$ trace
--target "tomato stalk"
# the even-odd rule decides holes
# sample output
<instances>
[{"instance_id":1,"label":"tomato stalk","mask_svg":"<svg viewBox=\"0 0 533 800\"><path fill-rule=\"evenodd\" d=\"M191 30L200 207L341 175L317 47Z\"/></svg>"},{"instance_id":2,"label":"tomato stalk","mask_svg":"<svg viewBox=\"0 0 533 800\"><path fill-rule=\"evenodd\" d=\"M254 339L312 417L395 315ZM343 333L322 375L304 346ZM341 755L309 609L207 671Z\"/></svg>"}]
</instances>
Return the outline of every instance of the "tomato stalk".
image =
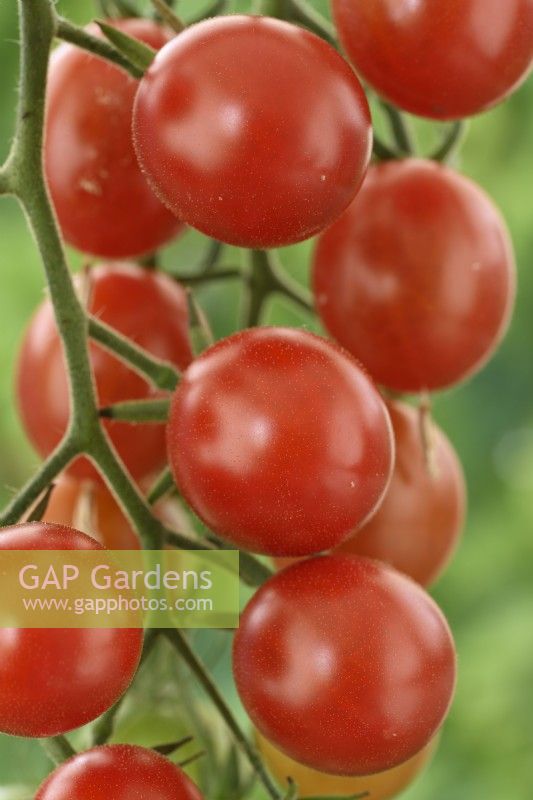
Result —
<instances>
[{"instance_id":1,"label":"tomato stalk","mask_svg":"<svg viewBox=\"0 0 533 800\"><path fill-rule=\"evenodd\" d=\"M76 754L76 752L64 735L58 735L60 736L51 737L42 741L43 747L48 756L56 765L64 762Z\"/></svg>"},{"instance_id":2,"label":"tomato stalk","mask_svg":"<svg viewBox=\"0 0 533 800\"><path fill-rule=\"evenodd\" d=\"M230 707L227 703L204 665L198 657L181 631L174 629L169 629L164 631L167 638L191 670L217 709L237 743L247 758L259 779L272 800L282 800L283 796L270 777L258 753L243 732Z\"/></svg>"},{"instance_id":3,"label":"tomato stalk","mask_svg":"<svg viewBox=\"0 0 533 800\"><path fill-rule=\"evenodd\" d=\"M140 68L135 64L124 54L105 39L96 37L87 32L85 29L72 23L68 20L60 16L56 16L56 36L61 39L104 58L120 67L130 74L133 78L138 78L142 77L144 70Z\"/></svg>"}]
</instances>

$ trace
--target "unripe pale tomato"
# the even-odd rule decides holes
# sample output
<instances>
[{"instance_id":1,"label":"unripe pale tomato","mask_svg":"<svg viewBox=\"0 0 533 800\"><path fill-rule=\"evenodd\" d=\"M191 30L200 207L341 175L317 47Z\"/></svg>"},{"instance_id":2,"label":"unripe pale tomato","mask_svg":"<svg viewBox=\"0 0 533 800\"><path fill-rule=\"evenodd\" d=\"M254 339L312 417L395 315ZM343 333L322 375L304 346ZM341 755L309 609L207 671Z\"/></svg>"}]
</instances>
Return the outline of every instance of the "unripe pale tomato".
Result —
<instances>
[{"instance_id":1,"label":"unripe pale tomato","mask_svg":"<svg viewBox=\"0 0 533 800\"><path fill-rule=\"evenodd\" d=\"M142 649L143 633L141 629L80 628L64 629L40 629L0 628L0 731L12 735L31 737L47 737L64 733L92 721L112 706L127 689L137 669ZM66 526L35 522L0 529L0 550L97 550L103 548L93 538Z\"/></svg>"},{"instance_id":2,"label":"unripe pale tomato","mask_svg":"<svg viewBox=\"0 0 533 800\"><path fill-rule=\"evenodd\" d=\"M359 73L383 96L396 105L418 115L439 119L456 119L479 113L505 99L528 75L533 57L533 3L529 0L422 0L398 2L387 0L330 0L343 46Z\"/></svg>"},{"instance_id":3,"label":"unripe pale tomato","mask_svg":"<svg viewBox=\"0 0 533 800\"><path fill-rule=\"evenodd\" d=\"M314 258L314 290L317 309L327 330L365 366L377 382L402 393L439 389L455 384L480 369L496 348L509 322L515 294L515 271L512 246L504 221L489 197L473 182L450 169L426 160L410 159L373 166L356 200L339 220L320 236Z\"/></svg>"},{"instance_id":4,"label":"unripe pale tomato","mask_svg":"<svg viewBox=\"0 0 533 800\"><path fill-rule=\"evenodd\" d=\"M407 761L387 771L366 776L352 777L337 776L316 771L295 761L280 751L258 732L256 738L260 752L269 770L283 787L289 776L294 780L302 797L345 797L352 798L356 795L367 793L369 800L388 800L395 797L414 782L430 761L436 749L438 736L418 753Z\"/></svg>"},{"instance_id":5,"label":"unripe pale tomato","mask_svg":"<svg viewBox=\"0 0 533 800\"><path fill-rule=\"evenodd\" d=\"M37 792L35 800L96 800L100 798L108 800L150 800L204 800L198 788L179 767L153 750L137 746L118 744L99 747L78 754L62 764L46 779Z\"/></svg>"},{"instance_id":6,"label":"unripe pale tomato","mask_svg":"<svg viewBox=\"0 0 533 800\"><path fill-rule=\"evenodd\" d=\"M156 356L172 363L179 368L185 368L193 358L188 332L188 313L186 296L183 288L168 276L126 262L101 265L91 270L89 280L89 312ZM17 391L18 405L24 426L31 441L42 456L48 455L59 442L67 427L70 406L67 379L61 343L56 327L51 303L47 299L38 309L25 335L18 362ZM154 424L138 426L114 420L104 422L116 448L133 477L138 480L161 469L165 463L165 425ZM91 356L100 406L106 406L120 401L147 399L161 395L133 370L96 344L91 343ZM79 479L97 477L96 470L84 459L79 459L69 469L69 473Z\"/></svg>"},{"instance_id":7,"label":"unripe pale tomato","mask_svg":"<svg viewBox=\"0 0 533 800\"><path fill-rule=\"evenodd\" d=\"M109 550L132 550L140 548L140 540L109 490L103 484L90 481L77 481L63 474L55 483L46 511L42 518L43 522L56 523L74 527L93 537Z\"/></svg>"},{"instance_id":8,"label":"unripe pale tomato","mask_svg":"<svg viewBox=\"0 0 533 800\"><path fill-rule=\"evenodd\" d=\"M375 508L386 490L392 469L393 447L390 423L385 405L370 380L349 355L327 340L302 330L279 328L255 328L232 335L204 352L183 375L173 400L168 427L168 454L177 484L184 498L211 529L234 544L256 552L277 555L304 555L332 548L350 534Z\"/></svg>"},{"instance_id":9,"label":"unripe pale tomato","mask_svg":"<svg viewBox=\"0 0 533 800\"><path fill-rule=\"evenodd\" d=\"M454 643L447 622L436 604L418 584L383 563L350 555L332 555L312 558L290 566L266 581L246 606L234 639L233 668L237 689L244 706L256 728L288 756L312 768L338 775L364 775L390 769L413 757L435 736L449 709L455 685L456 663Z\"/></svg>"},{"instance_id":10,"label":"unripe pale tomato","mask_svg":"<svg viewBox=\"0 0 533 800\"><path fill-rule=\"evenodd\" d=\"M186 29L161 50L140 83L134 109L133 133L139 160L157 194L186 223L219 240L244 247L264 248L290 244L310 237L335 220L355 196L367 168L372 142L370 111L361 86L351 67L331 46L307 30L274 18L236 15L213 18Z\"/></svg>"},{"instance_id":11,"label":"unripe pale tomato","mask_svg":"<svg viewBox=\"0 0 533 800\"><path fill-rule=\"evenodd\" d=\"M64 238L79 250L105 258L122 258L135 256L155 250L178 233L183 225L158 200L142 174L134 150L131 133L133 103L138 82L114 65L71 44L63 44L53 53L48 84L44 158L48 184ZM156 49L163 46L172 35L166 30L150 20L128 19L109 23ZM97 25L90 25L89 30L93 35L102 36Z\"/></svg>"},{"instance_id":12,"label":"unripe pale tomato","mask_svg":"<svg viewBox=\"0 0 533 800\"><path fill-rule=\"evenodd\" d=\"M339 546L338 551L382 560L426 586L435 581L448 564L458 541L464 521L466 493L461 465L451 444L440 428L432 424L429 446L428 463L424 453L417 410L404 404L389 402L388 407L392 422L396 447L396 460L392 479L382 504L374 516L352 537Z\"/></svg>"}]
</instances>

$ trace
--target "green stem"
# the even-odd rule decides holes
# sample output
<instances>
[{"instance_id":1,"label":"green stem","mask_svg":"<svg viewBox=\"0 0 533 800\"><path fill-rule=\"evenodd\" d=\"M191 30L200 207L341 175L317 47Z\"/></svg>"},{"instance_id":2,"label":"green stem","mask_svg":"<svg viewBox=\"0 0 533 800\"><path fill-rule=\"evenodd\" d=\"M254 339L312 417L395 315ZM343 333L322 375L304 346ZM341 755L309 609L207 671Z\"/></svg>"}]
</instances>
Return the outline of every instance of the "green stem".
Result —
<instances>
[{"instance_id":1,"label":"green stem","mask_svg":"<svg viewBox=\"0 0 533 800\"><path fill-rule=\"evenodd\" d=\"M173 391L179 382L179 372L172 364L158 359L104 323L94 317L90 317L88 325L89 336L109 351L125 362L159 389Z\"/></svg>"},{"instance_id":2,"label":"green stem","mask_svg":"<svg viewBox=\"0 0 533 800\"><path fill-rule=\"evenodd\" d=\"M397 159L401 157L401 154L383 142L374 134L373 141L373 154L378 161L384 161Z\"/></svg>"},{"instance_id":3,"label":"green stem","mask_svg":"<svg viewBox=\"0 0 533 800\"><path fill-rule=\"evenodd\" d=\"M168 492L175 486L172 473L169 467L166 467L153 484L147 496L147 502L153 506Z\"/></svg>"},{"instance_id":4,"label":"green stem","mask_svg":"<svg viewBox=\"0 0 533 800\"><path fill-rule=\"evenodd\" d=\"M416 151L416 144L410 124L404 114L394 106L383 100L379 101L383 109L388 118L393 135L398 148L403 155L413 155Z\"/></svg>"},{"instance_id":5,"label":"green stem","mask_svg":"<svg viewBox=\"0 0 533 800\"><path fill-rule=\"evenodd\" d=\"M319 36L327 41L333 46L339 48L335 27L331 22L312 6L308 0L286 0L290 17L295 21L300 23Z\"/></svg>"},{"instance_id":6,"label":"green stem","mask_svg":"<svg viewBox=\"0 0 533 800\"><path fill-rule=\"evenodd\" d=\"M161 19L176 33L180 33L184 30L185 26L183 22L172 10L165 0L151 0L151 2Z\"/></svg>"},{"instance_id":7,"label":"green stem","mask_svg":"<svg viewBox=\"0 0 533 800\"><path fill-rule=\"evenodd\" d=\"M125 693L117 702L100 717L94 725L92 732L92 736L93 746L101 745L107 742L111 736L115 727L116 719L126 695ZM151 629L146 632L143 645L143 649L138 671L145 662L152 651L159 634L159 630Z\"/></svg>"},{"instance_id":8,"label":"green stem","mask_svg":"<svg viewBox=\"0 0 533 800\"><path fill-rule=\"evenodd\" d=\"M64 736L58 736L40 740L44 750L52 761L57 765L62 763L72 757L76 755L76 752Z\"/></svg>"},{"instance_id":9,"label":"green stem","mask_svg":"<svg viewBox=\"0 0 533 800\"><path fill-rule=\"evenodd\" d=\"M242 271L237 268L227 268L214 272L207 272L188 274L170 273L174 279L183 284L189 286L196 286L229 279L240 279L242 276Z\"/></svg>"},{"instance_id":10,"label":"green stem","mask_svg":"<svg viewBox=\"0 0 533 800\"><path fill-rule=\"evenodd\" d=\"M69 436L68 438L64 439L52 454L43 462L38 470L3 510L0 514L0 526L4 526L17 523L59 474L80 451Z\"/></svg>"},{"instance_id":11,"label":"green stem","mask_svg":"<svg viewBox=\"0 0 533 800\"><path fill-rule=\"evenodd\" d=\"M100 409L99 413L101 417L125 421L135 423L166 423L168 419L170 404L170 399L158 399L154 400L128 401L114 404Z\"/></svg>"},{"instance_id":12,"label":"green stem","mask_svg":"<svg viewBox=\"0 0 533 800\"><path fill-rule=\"evenodd\" d=\"M431 159L442 163L446 163L452 160L465 139L468 129L468 124L466 120L461 120L452 124L443 139L442 143L430 157Z\"/></svg>"},{"instance_id":13,"label":"green stem","mask_svg":"<svg viewBox=\"0 0 533 800\"><path fill-rule=\"evenodd\" d=\"M144 75L143 70L130 61L126 56L105 39L97 37L89 33L83 28L72 23L68 20L58 15L56 22L57 26L56 33L57 37L112 62L130 74L134 78L139 79Z\"/></svg>"},{"instance_id":14,"label":"green stem","mask_svg":"<svg viewBox=\"0 0 533 800\"><path fill-rule=\"evenodd\" d=\"M313 312L314 308L312 300L308 292L285 274L276 256L272 251L252 250L250 254L250 263L247 284L245 288L243 314L243 327L252 327L260 324L264 313L266 301L273 294L279 294L288 298L306 311Z\"/></svg>"},{"instance_id":15,"label":"green stem","mask_svg":"<svg viewBox=\"0 0 533 800\"><path fill-rule=\"evenodd\" d=\"M204 665L190 646L185 636L178 629L168 629L164 632L170 642L191 670L219 712L222 718L233 735L235 740L245 755L265 789L269 797L273 800L282 800L282 794L271 779L265 767L259 754L250 742L242 730L231 709L224 698Z\"/></svg>"}]
</instances>

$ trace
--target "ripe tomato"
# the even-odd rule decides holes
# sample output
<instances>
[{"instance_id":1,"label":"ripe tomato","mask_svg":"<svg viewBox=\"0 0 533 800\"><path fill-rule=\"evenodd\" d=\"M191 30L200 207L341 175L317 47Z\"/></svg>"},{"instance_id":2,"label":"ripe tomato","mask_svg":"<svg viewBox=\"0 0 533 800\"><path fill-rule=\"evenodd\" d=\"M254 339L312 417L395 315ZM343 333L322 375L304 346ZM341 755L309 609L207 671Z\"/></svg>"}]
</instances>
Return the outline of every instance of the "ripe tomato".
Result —
<instances>
[{"instance_id":1,"label":"ripe tomato","mask_svg":"<svg viewBox=\"0 0 533 800\"><path fill-rule=\"evenodd\" d=\"M421 438L417 411L404 404L392 403L388 406L392 422L396 446L396 460L392 480L383 502L375 515L351 538L339 546L338 551L374 558L387 562L423 585L428 585L435 581L447 565L456 546L464 522L465 508L465 491L464 478L459 460L448 439L437 426L433 427L432 455L433 470L426 464Z\"/></svg>"},{"instance_id":2,"label":"ripe tomato","mask_svg":"<svg viewBox=\"0 0 533 800\"><path fill-rule=\"evenodd\" d=\"M515 270L511 243L502 217L490 200L474 183L450 169L428 161L409 159L373 167L360 193L345 214L320 237L314 256L314 290L318 312L330 333L366 366L376 381L400 392L433 390L452 385L480 369L499 343L511 315L515 288Z\"/></svg>"},{"instance_id":3,"label":"ripe tomato","mask_svg":"<svg viewBox=\"0 0 533 800\"><path fill-rule=\"evenodd\" d=\"M185 290L168 276L127 263L99 265L90 272L90 312L158 357L185 369L193 357L188 334L188 314ZM26 432L40 454L46 456L59 442L67 426L70 404L61 343L58 336L50 301L45 301L37 311L25 335L18 363L17 392L19 409ZM112 440L130 472L136 480L155 472L165 464L165 426L156 424L137 426L117 421L105 421ZM161 396L147 382L119 360L95 344L91 344L91 356L100 404L104 406L121 401ZM83 458L75 462L68 472L78 478L95 478L96 470Z\"/></svg>"},{"instance_id":4,"label":"ripe tomato","mask_svg":"<svg viewBox=\"0 0 533 800\"><path fill-rule=\"evenodd\" d=\"M182 224L157 199L141 172L135 154L131 136L132 111L137 82L119 68L70 44L62 44L54 54L51 63L48 89L44 156L47 179L62 232L68 242L83 251L107 258L123 258L153 251L178 233ZM111 23L128 34L159 50L169 39L171 35L163 28L147 20L131 19ZM88 28L93 35L101 35L97 26L92 25Z\"/></svg>"},{"instance_id":5,"label":"ripe tomato","mask_svg":"<svg viewBox=\"0 0 533 800\"><path fill-rule=\"evenodd\" d=\"M234 544L256 552L278 555L303 555L331 548L341 541L374 510L383 495L391 475L393 449L390 425L386 409L374 386L349 355L327 341L303 330L276 328L259 328L242 331L217 343L196 360L184 374L174 398L168 425L168 452L175 479L185 499L210 528Z\"/></svg>"},{"instance_id":6,"label":"ripe tomato","mask_svg":"<svg viewBox=\"0 0 533 800\"><path fill-rule=\"evenodd\" d=\"M126 518L109 490L102 484L85 481L80 482L72 479L63 474L56 482L42 522L51 522L74 527L93 537L109 550L132 550L140 548L140 540Z\"/></svg>"},{"instance_id":7,"label":"ripe tomato","mask_svg":"<svg viewBox=\"0 0 533 800\"><path fill-rule=\"evenodd\" d=\"M233 666L237 689L246 710L259 731L290 757L316 770L341 775L363 775L396 767L419 752L432 739L447 713L455 685L455 649L449 628L439 608L420 586L383 563L349 555L330 555L301 561L276 574L261 587L244 610L234 643Z\"/></svg>"},{"instance_id":8,"label":"ripe tomato","mask_svg":"<svg viewBox=\"0 0 533 800\"><path fill-rule=\"evenodd\" d=\"M163 48L141 81L135 103L133 129L138 158L159 197L184 221L218 240L246 247L276 247L309 238L337 218L354 196L366 171L371 150L371 123L368 105L357 77L343 58L329 45L307 30L273 18L236 15L214 18L188 28Z\"/></svg>"},{"instance_id":9,"label":"ripe tomato","mask_svg":"<svg viewBox=\"0 0 533 800\"><path fill-rule=\"evenodd\" d=\"M280 784L284 785L289 777L293 778L302 797L347 797L352 798L356 795L368 793L369 800L388 800L399 794L415 780L427 765L436 750L438 736L412 758L394 768L373 775L356 777L344 777L318 772L293 760L279 750L259 733L256 737L260 752L269 770Z\"/></svg>"},{"instance_id":10,"label":"ripe tomato","mask_svg":"<svg viewBox=\"0 0 533 800\"><path fill-rule=\"evenodd\" d=\"M137 668L142 648L143 634L139 629L32 629L0 628L0 730L6 734L30 737L46 737L64 733L92 721L113 705L129 686ZM0 529L0 550L84 550L103 549L93 538L71 528L38 522L23 524Z\"/></svg>"},{"instance_id":11,"label":"ripe tomato","mask_svg":"<svg viewBox=\"0 0 533 800\"><path fill-rule=\"evenodd\" d=\"M446 0L440 3L433 0L398 3L387 0L331 0L335 19L344 48L358 71L377 91L396 105L418 115L439 119L456 119L484 111L507 97L528 74L533 56L533 3L529 0Z\"/></svg>"},{"instance_id":12,"label":"ripe tomato","mask_svg":"<svg viewBox=\"0 0 533 800\"><path fill-rule=\"evenodd\" d=\"M202 796L196 786L180 768L153 750L133 745L108 745L82 752L60 765L43 783L37 793L35 800L96 800L101 797L113 800L153 799L162 800L202 800Z\"/></svg>"}]
</instances>

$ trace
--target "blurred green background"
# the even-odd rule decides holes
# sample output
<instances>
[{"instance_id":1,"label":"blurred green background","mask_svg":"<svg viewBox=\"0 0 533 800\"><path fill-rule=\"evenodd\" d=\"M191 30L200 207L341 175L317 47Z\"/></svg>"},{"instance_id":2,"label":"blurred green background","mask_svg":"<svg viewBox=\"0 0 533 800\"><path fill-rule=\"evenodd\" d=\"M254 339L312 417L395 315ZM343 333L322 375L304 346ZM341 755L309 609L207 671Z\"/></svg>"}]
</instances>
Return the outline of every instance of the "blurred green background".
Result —
<instances>
[{"instance_id":1,"label":"blurred green background","mask_svg":"<svg viewBox=\"0 0 533 800\"><path fill-rule=\"evenodd\" d=\"M533 83L532 79L503 106L474 120L460 158L460 168L488 191L505 214L514 240L519 270L519 294L514 322L502 348L486 369L467 384L436 398L435 415L457 448L466 471L471 503L463 545L454 563L433 592L449 618L458 643L460 674L457 696L434 763L416 785L404 794L405 800L531 800L533 793L533 362L530 350L533 339L533 212ZM43 272L23 218L14 200L1 198L0 203L0 447L0 499L3 503L38 463L21 430L13 399L13 373L21 333L44 291ZM137 690L138 703L145 708L127 715L128 737L136 727L148 744L179 732L190 723L188 705L181 700L183 687L165 695L165 680L159 680L157 698L141 680ZM50 768L37 743L0 736L0 800L14 800L31 796L31 789L16 789L14 785L34 786ZM16 0L4 0L0 5L0 157L6 154L12 130L18 71ZM238 299L234 285L199 290L198 297L219 337L236 328ZM167 268L190 269L202 254L206 241L192 231L164 255ZM205 655L215 663L217 677L231 694L227 646L217 633L208 641L197 639ZM305 283L311 244L306 243L280 252L289 272ZM57 5L68 18L83 24L96 14L91 0L62 0ZM310 323L292 308L281 303L270 309L270 321L296 325ZM185 18L197 15L207 5L201 0L183 0L180 4ZM427 147L438 134L433 126L418 123L420 141ZM224 259L231 264L243 255L228 247ZM164 668L164 652L149 671ZM206 732L217 727L208 710ZM248 2L237 2L234 9L248 10ZM327 3L316 0L316 7L327 13ZM80 265L80 256L70 253L73 266Z\"/></svg>"}]
</instances>

